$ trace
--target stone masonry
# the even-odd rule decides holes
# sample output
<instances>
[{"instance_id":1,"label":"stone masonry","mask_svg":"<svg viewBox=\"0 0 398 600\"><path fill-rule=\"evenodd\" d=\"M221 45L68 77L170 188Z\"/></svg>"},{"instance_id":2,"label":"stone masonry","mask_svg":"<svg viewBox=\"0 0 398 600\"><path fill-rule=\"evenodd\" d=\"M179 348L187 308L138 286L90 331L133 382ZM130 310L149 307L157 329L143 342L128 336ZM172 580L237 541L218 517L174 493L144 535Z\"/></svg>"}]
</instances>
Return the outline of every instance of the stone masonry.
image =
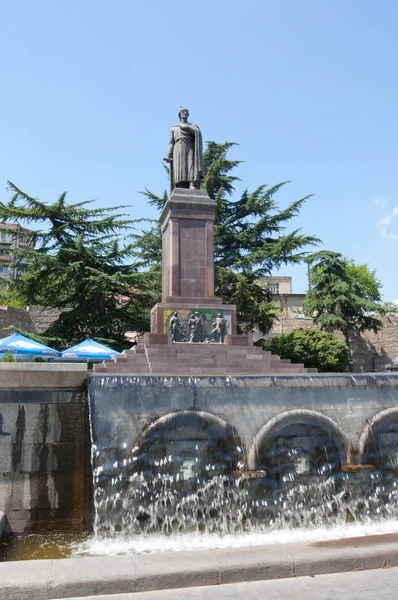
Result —
<instances>
[{"instance_id":1,"label":"stone masonry","mask_svg":"<svg viewBox=\"0 0 398 600\"><path fill-rule=\"evenodd\" d=\"M94 374L104 373L158 375L239 375L257 375L273 373L293 374L307 372L316 372L316 369L305 369L302 364L292 364L290 360L284 359L253 346L252 336L245 336L231 335L227 337L226 344L193 344L181 343L171 344L168 336L164 334L155 334L147 333L133 349L125 351L111 361L107 361L99 365L94 365Z\"/></svg>"},{"instance_id":2,"label":"stone masonry","mask_svg":"<svg viewBox=\"0 0 398 600\"><path fill-rule=\"evenodd\" d=\"M232 305L223 305L222 300L214 296L214 223L216 204L204 190L174 188L160 216L162 235L162 302L155 305L151 312L151 333L147 333L136 347L113 360L94 366L94 373L154 374L225 375L264 374L269 373L301 373L309 371L301 364L294 364L253 347L253 336L236 335L236 307ZM203 338L195 342L177 341L172 343L169 327L170 314L185 315L197 311L209 316L210 322L219 311L225 320L227 333L222 343L211 343L211 338L207 338L210 343L205 343Z\"/></svg>"},{"instance_id":3,"label":"stone masonry","mask_svg":"<svg viewBox=\"0 0 398 600\"><path fill-rule=\"evenodd\" d=\"M353 370L356 372L365 372L384 371L391 365L398 364L398 314L391 313L377 317L383 322L383 328L376 334L371 331L362 332L361 334L353 332L351 336L351 344L353 360ZM284 316L280 316L278 321L275 321L271 333L272 336L280 335L294 329L302 328L319 329L313 322L311 318L299 318ZM335 334L338 339L344 340L342 335L336 332ZM260 337L258 334L255 339Z\"/></svg>"}]
</instances>

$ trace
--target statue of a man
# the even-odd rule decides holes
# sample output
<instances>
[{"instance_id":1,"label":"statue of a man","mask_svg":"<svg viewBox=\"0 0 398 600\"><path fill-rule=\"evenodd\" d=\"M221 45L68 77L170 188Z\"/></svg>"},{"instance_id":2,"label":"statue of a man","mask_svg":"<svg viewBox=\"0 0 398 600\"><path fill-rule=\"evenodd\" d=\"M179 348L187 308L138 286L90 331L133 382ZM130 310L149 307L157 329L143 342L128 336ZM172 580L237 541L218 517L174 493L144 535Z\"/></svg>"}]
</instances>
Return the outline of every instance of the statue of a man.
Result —
<instances>
[{"instance_id":1,"label":"statue of a man","mask_svg":"<svg viewBox=\"0 0 398 600\"><path fill-rule=\"evenodd\" d=\"M175 342L183 341L182 329L182 325L179 318L178 312L174 312L171 317L169 323L169 328L172 338L172 343L177 343Z\"/></svg>"},{"instance_id":2,"label":"statue of a man","mask_svg":"<svg viewBox=\"0 0 398 600\"><path fill-rule=\"evenodd\" d=\"M201 131L197 125L188 122L189 113L188 109L184 107L180 107L179 115L180 123L172 127L171 131L167 157L163 160L170 163L170 187L171 191L176 187L195 189L200 188L200 182L203 177L204 170L203 163L203 147Z\"/></svg>"},{"instance_id":3,"label":"statue of a man","mask_svg":"<svg viewBox=\"0 0 398 600\"><path fill-rule=\"evenodd\" d=\"M199 312L194 312L196 313L191 313L188 319L189 335L189 342L194 343L203 342L203 336L204 332L203 323Z\"/></svg>"},{"instance_id":4,"label":"statue of a man","mask_svg":"<svg viewBox=\"0 0 398 600\"><path fill-rule=\"evenodd\" d=\"M224 343L225 336L227 335L227 322L225 318L222 313L218 313L213 324L213 328L212 332L214 339L217 343Z\"/></svg>"}]
</instances>

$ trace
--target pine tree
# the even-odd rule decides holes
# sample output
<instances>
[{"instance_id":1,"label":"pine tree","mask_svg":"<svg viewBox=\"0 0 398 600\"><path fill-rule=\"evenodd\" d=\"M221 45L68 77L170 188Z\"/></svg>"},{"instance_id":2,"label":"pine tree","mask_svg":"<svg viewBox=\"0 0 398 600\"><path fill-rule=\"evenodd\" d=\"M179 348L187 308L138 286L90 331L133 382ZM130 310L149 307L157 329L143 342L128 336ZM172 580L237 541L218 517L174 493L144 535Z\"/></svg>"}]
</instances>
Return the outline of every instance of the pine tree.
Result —
<instances>
[{"instance_id":1,"label":"pine tree","mask_svg":"<svg viewBox=\"0 0 398 600\"><path fill-rule=\"evenodd\" d=\"M370 272L365 265L356 265L351 261L346 260L340 253L328 251L321 251L308 256L306 260L310 266L310 289L307 294L304 308L306 314L313 317L314 323L319 324L324 331L341 331L350 350L350 334L354 330L360 331L373 330L376 334L382 327L382 323L373 313L383 312L380 293L380 284L375 276L375 272Z\"/></svg>"},{"instance_id":2,"label":"pine tree","mask_svg":"<svg viewBox=\"0 0 398 600\"><path fill-rule=\"evenodd\" d=\"M258 281L283 265L300 263L308 253L306 249L320 241L314 236L303 235L298 229L288 232L284 231L291 219L298 215L301 207L310 196L299 199L281 210L275 199L277 192L289 182L283 182L271 187L261 185L250 193L247 188L238 199L234 199L235 185L240 179L234 174L241 161L228 159L228 152L234 144L229 142L222 144L208 141L204 156L206 174L201 187L217 202L214 228L215 260L215 294L228 304L237 304L238 332L250 332L257 328L262 334L269 331L278 311L272 302L270 292ZM160 279L161 243L160 226L157 222L149 231L135 237L135 250L143 266L151 265L151 277L156 273ZM144 193L149 203L161 210L167 200L167 192L160 197L146 189ZM156 288L160 291L160 282Z\"/></svg>"},{"instance_id":3,"label":"pine tree","mask_svg":"<svg viewBox=\"0 0 398 600\"><path fill-rule=\"evenodd\" d=\"M124 335L127 330L145 331L149 326L149 308L156 299L147 273L144 277L134 262L134 250L129 237L136 221L129 219L118 212L125 207L103 208L94 208L91 201L69 204L64 193L51 205L31 197L9 182L8 187L13 196L7 203L0 203L0 220L8 222L23 222L28 226L33 224L41 229L21 234L34 244L34 248L20 247L15 252L24 272L20 279L10 282L13 296L26 305L39 305L45 307L66 309L44 335L57 347L65 347L90 336L120 349L126 345Z\"/></svg>"}]
</instances>

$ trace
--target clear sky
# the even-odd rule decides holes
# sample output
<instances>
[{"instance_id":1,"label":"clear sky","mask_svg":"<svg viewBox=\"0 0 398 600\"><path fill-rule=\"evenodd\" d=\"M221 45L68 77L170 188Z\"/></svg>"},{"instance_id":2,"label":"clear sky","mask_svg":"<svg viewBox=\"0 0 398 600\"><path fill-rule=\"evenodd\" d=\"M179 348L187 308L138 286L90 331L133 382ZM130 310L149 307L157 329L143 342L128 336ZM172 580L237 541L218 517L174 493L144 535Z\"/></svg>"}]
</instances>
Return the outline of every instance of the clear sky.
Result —
<instances>
[{"instance_id":1,"label":"clear sky","mask_svg":"<svg viewBox=\"0 0 398 600\"><path fill-rule=\"evenodd\" d=\"M310 193L314 194L292 225L323 239L325 249L334 250L376 269L386 300L398 299L397 257L398 253L398 76L398 3L394 0L202 0L195 2L175 0L23 0L0 3L0 192L5 200L7 178L30 194L49 202L67 189L70 202L94 198L100 206L130 204L132 217L156 217L139 192L146 187L160 194L167 186L161 160L166 151L170 125L175 124L180 103L189 107L191 120L199 124L206 140L239 142L231 156L246 161L238 171L243 183L237 189L289 180L293 182L278 196L282 205ZM279 274L293 276L293 290L298 293L306 290L306 266L286 267Z\"/></svg>"}]
</instances>

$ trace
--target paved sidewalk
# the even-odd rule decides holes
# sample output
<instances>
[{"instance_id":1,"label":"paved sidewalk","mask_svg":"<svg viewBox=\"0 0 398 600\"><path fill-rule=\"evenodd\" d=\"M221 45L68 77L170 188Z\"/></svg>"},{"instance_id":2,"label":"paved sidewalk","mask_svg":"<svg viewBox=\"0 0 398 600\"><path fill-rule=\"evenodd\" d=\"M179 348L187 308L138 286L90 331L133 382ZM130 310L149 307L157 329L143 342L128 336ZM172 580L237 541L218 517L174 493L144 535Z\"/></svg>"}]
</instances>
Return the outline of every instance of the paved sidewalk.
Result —
<instances>
[{"instance_id":1,"label":"paved sidewalk","mask_svg":"<svg viewBox=\"0 0 398 600\"><path fill-rule=\"evenodd\" d=\"M0 563L0 600L40 600L111 595L110 600L115 600L117 594L136 594L131 600L139 600L139 595L151 592L153 598L169 598L167 590L173 589L174 598L188 598L186 590L192 591L200 586L205 588L209 598L222 598L222 590L235 590L239 598L240 588L221 587L232 585L247 587L250 582L261 582L289 579L284 585L298 595L299 600L306 600L303 580L297 579L336 573L332 581L339 581L346 574L371 572L366 576L371 578L398 567L398 535L392 534L322 542L219 549L212 551L191 551L151 554L87 557L53 560L19 561ZM203 598L203 590L198 590L196 598ZM339 598L346 599L345 588ZM393 591L391 598L398 598ZM257 593L254 585L252 594Z\"/></svg>"},{"instance_id":2,"label":"paved sidewalk","mask_svg":"<svg viewBox=\"0 0 398 600\"><path fill-rule=\"evenodd\" d=\"M304 577L285 579L190 588L164 590L140 593L85 597L63 600L265 600L392 600L398 596L398 568L385 568L385 569L348 573L340 573L310 577Z\"/></svg>"}]
</instances>

